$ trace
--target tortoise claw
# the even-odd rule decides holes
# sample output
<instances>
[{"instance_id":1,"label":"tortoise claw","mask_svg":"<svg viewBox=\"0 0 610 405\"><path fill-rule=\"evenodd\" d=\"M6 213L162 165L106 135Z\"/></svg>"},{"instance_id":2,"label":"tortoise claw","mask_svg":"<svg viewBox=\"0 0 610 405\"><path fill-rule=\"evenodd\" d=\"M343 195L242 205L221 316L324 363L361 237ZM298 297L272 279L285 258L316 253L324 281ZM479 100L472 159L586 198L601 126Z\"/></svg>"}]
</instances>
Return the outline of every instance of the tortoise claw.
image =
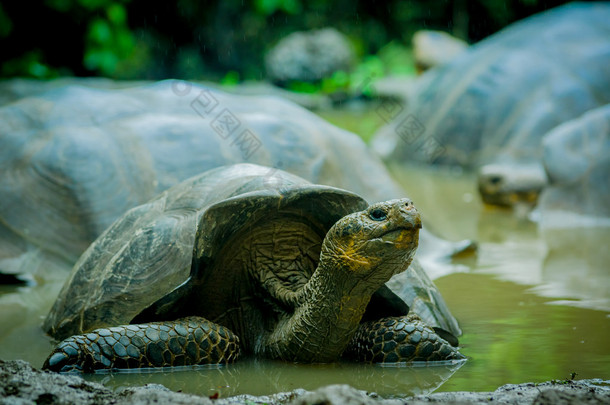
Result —
<instances>
[{"instance_id":1,"label":"tortoise claw","mask_svg":"<svg viewBox=\"0 0 610 405\"><path fill-rule=\"evenodd\" d=\"M79 364L79 356L77 351L75 352L73 346L69 344L60 344L50 355L43 364L42 369L57 372L82 371L82 367Z\"/></svg>"}]
</instances>

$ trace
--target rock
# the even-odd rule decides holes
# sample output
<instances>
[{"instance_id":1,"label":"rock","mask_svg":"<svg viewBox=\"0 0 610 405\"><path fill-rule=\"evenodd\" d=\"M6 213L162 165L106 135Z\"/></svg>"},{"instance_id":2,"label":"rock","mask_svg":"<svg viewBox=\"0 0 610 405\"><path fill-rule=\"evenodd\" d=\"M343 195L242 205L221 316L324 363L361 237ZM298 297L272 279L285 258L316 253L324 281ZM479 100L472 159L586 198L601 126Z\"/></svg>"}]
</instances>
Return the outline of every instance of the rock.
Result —
<instances>
[{"instance_id":1,"label":"rock","mask_svg":"<svg viewBox=\"0 0 610 405\"><path fill-rule=\"evenodd\" d=\"M100 404L109 403L115 395L108 389L99 384L90 383L77 376L63 375L35 370L27 363L21 360L4 362L0 360L0 404L39 404L43 403L50 404L54 403L77 404Z\"/></svg>"},{"instance_id":2,"label":"rock","mask_svg":"<svg viewBox=\"0 0 610 405\"><path fill-rule=\"evenodd\" d=\"M432 30L420 30L414 33L412 40L413 50L417 71L422 72L436 66L443 65L452 61L461 54L465 52L468 47L468 43L445 32Z\"/></svg>"},{"instance_id":3,"label":"rock","mask_svg":"<svg viewBox=\"0 0 610 405\"><path fill-rule=\"evenodd\" d=\"M354 61L354 53L347 37L333 28L324 29L293 33L282 39L267 53L265 62L268 79L275 83L288 83L292 81L307 82L316 82L331 76L336 71L349 71Z\"/></svg>"},{"instance_id":4,"label":"rock","mask_svg":"<svg viewBox=\"0 0 610 405\"><path fill-rule=\"evenodd\" d=\"M174 392L159 384L148 384L141 387L133 387L124 389L113 395L117 404L131 404L136 405L157 404L194 405L208 405L216 403L211 399L199 396Z\"/></svg>"},{"instance_id":5,"label":"rock","mask_svg":"<svg viewBox=\"0 0 610 405\"><path fill-rule=\"evenodd\" d=\"M542 392L536 397L532 403L534 405L581 405L606 404L610 403L610 398L606 395L601 395L590 390L583 392L573 392L556 389L549 389Z\"/></svg>"},{"instance_id":6,"label":"rock","mask_svg":"<svg viewBox=\"0 0 610 405\"><path fill-rule=\"evenodd\" d=\"M548 398L573 398L577 402L570 402L576 404L581 400L593 399L595 404L610 404L610 389L607 385L609 381L597 379L592 380L567 380L538 383L508 384L500 387L492 392L451 392L435 393L428 396L415 396L413 400L438 403L471 404L548 404Z\"/></svg>"},{"instance_id":7,"label":"rock","mask_svg":"<svg viewBox=\"0 0 610 405\"><path fill-rule=\"evenodd\" d=\"M381 400L374 395L370 395L363 391L358 390L348 385L330 385L305 394L290 402L291 405L337 404L356 405L373 405L381 403L385 405L398 405L403 403L403 401L397 400Z\"/></svg>"}]
</instances>

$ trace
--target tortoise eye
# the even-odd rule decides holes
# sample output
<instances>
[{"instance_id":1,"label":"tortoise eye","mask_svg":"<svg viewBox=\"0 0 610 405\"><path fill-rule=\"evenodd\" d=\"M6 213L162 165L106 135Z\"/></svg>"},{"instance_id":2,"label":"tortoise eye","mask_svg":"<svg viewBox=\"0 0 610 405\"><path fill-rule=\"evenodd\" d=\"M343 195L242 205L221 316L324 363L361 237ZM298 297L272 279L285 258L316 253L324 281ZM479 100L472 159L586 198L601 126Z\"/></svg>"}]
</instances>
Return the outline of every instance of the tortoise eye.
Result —
<instances>
[{"instance_id":1,"label":"tortoise eye","mask_svg":"<svg viewBox=\"0 0 610 405\"><path fill-rule=\"evenodd\" d=\"M370 218L373 220L378 221L382 221L386 219L387 218L387 214L384 210L377 208L376 208L369 213Z\"/></svg>"}]
</instances>

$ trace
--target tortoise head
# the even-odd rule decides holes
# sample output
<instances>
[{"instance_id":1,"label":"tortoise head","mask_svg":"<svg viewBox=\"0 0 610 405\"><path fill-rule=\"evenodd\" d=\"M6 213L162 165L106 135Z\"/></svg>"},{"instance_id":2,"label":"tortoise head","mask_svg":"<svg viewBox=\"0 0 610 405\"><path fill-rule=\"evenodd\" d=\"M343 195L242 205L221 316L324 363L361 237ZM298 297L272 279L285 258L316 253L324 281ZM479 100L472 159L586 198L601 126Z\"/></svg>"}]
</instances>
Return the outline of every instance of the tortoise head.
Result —
<instances>
[{"instance_id":1,"label":"tortoise head","mask_svg":"<svg viewBox=\"0 0 610 405\"><path fill-rule=\"evenodd\" d=\"M296 305L294 311L285 322L279 323L268 339L265 349L269 356L293 361L324 362L335 360L343 353L357 329L373 294L395 274L407 269L416 250L421 220L411 201L407 199L400 199L375 204L363 210L348 214L336 221L328 231L322 243L318 267L306 284L296 292Z\"/></svg>"},{"instance_id":2,"label":"tortoise head","mask_svg":"<svg viewBox=\"0 0 610 405\"><path fill-rule=\"evenodd\" d=\"M407 268L417 248L419 230L422 226L420 216L410 199L397 199L374 204L365 210L353 213L342 218L334 224L327 234L322 247L320 261L339 271L343 271L357 279L366 279L369 285L378 287L393 275L403 271Z\"/></svg>"}]
</instances>

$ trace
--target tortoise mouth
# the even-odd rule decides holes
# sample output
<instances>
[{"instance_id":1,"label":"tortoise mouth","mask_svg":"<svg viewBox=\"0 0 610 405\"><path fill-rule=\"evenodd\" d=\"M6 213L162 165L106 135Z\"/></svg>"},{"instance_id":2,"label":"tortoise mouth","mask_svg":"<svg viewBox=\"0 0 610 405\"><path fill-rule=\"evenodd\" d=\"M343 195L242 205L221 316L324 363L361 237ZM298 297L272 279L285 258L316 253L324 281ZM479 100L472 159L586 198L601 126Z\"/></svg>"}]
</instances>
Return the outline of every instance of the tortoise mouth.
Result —
<instances>
[{"instance_id":1,"label":"tortoise mouth","mask_svg":"<svg viewBox=\"0 0 610 405\"><path fill-rule=\"evenodd\" d=\"M378 236L372 239L372 241L378 241L390 243L395 243L402 239L406 236L410 236L415 230L413 226L401 226L401 227L389 229Z\"/></svg>"}]
</instances>

